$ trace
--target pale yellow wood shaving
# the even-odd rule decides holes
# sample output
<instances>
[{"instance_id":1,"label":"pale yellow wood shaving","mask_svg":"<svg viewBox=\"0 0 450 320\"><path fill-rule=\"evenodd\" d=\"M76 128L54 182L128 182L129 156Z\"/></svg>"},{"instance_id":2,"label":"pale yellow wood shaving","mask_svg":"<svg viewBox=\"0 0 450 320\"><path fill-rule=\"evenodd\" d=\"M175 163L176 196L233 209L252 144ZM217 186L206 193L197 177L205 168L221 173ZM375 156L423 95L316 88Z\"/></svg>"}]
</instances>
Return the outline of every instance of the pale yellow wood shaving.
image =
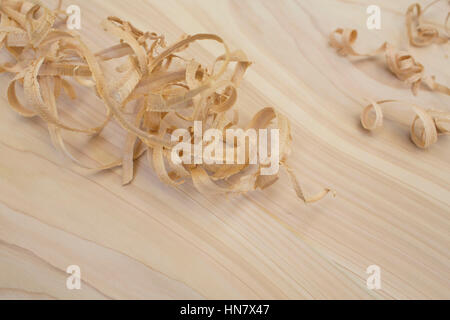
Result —
<instances>
[{"instance_id":1,"label":"pale yellow wood shaving","mask_svg":"<svg viewBox=\"0 0 450 320\"><path fill-rule=\"evenodd\" d=\"M443 135L450 135L450 130L449 126L450 122L450 112L446 112L433 110L428 110L416 105L406 102L394 100L384 100L382 101L372 101L369 105L365 107L361 115L361 123L364 128L369 131L373 131L383 126L383 114L381 105L388 104L392 105L400 103L410 106L415 115L415 116L410 128L410 136L415 145L424 149L429 147L438 141L438 136Z\"/></svg>"},{"instance_id":2,"label":"pale yellow wood shaving","mask_svg":"<svg viewBox=\"0 0 450 320\"><path fill-rule=\"evenodd\" d=\"M447 26L450 15L450 10L447 16L445 22L442 29L446 30L445 35L444 32L440 32L438 28L423 22L423 14L433 5L440 1L434 1L428 5L422 10L421 5L417 3L412 4L407 10L406 15L406 22L407 32L410 44L414 46L421 47L429 46L433 43L441 44L443 43L447 43L449 39L448 26Z\"/></svg>"},{"instance_id":3,"label":"pale yellow wood shaving","mask_svg":"<svg viewBox=\"0 0 450 320\"><path fill-rule=\"evenodd\" d=\"M450 88L444 85L437 83L434 76L425 76L423 65L416 61L413 56L406 52L397 50L394 46L386 42L373 52L367 53L360 53L353 48L355 42L357 38L357 30L353 29L346 29L338 28L330 34L329 44L341 55L346 56L351 56L372 57L380 54L384 54L388 68L398 79L403 81L411 86L411 89L414 95L417 95L419 88L422 83L426 85L430 90L450 95Z\"/></svg>"}]
</instances>

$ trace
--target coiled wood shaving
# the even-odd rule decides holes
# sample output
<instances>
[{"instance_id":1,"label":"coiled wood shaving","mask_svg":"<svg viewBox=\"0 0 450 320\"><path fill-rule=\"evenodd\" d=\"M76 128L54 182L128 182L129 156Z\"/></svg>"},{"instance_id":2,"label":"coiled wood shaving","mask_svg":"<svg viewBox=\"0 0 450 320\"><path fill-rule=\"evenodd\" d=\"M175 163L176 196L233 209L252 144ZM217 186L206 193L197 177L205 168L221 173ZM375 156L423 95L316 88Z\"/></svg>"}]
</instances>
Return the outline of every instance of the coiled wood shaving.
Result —
<instances>
[{"instance_id":1,"label":"coiled wood shaving","mask_svg":"<svg viewBox=\"0 0 450 320\"><path fill-rule=\"evenodd\" d=\"M436 110L428 110L413 104L409 104L405 102L394 100L385 100L381 101L372 101L369 105L365 107L361 115L361 121L362 125L366 130L373 131L383 126L383 114L381 105L386 104L390 104L401 103L410 105L415 114L413 121L410 128L410 137L414 144L420 148L424 149L429 147L433 144L437 142L439 135L450 135L450 113Z\"/></svg>"},{"instance_id":2,"label":"coiled wood shaving","mask_svg":"<svg viewBox=\"0 0 450 320\"><path fill-rule=\"evenodd\" d=\"M198 34L184 37L174 44L167 45L163 36L139 30L130 23L115 17L110 17L102 23L103 30L119 39L120 43L94 54L84 43L78 33L56 26L56 22L67 18L61 8L61 1L55 10L48 9L37 0L19 1L5 0L0 2L0 48L5 48L14 58L16 62L0 65L0 71L15 75L7 90L9 104L19 114L25 117L39 116L47 123L52 142L61 151L80 166L93 170L105 170L119 166L123 167L123 185L132 181L134 160L146 153L159 179L172 186L177 186L191 178L195 187L201 192L207 194L237 194L268 187L278 179L278 175L270 176L261 175L261 165L187 165L174 163L170 157L173 144L167 136L175 129L184 128L192 131L193 121L202 121L204 130L211 128L222 130L237 127L237 111L231 120L227 114L235 105L237 98L237 89L251 63L242 50L231 51L222 38L213 34ZM122 159L94 168L85 165L66 148L62 132L69 131L93 136L99 134L113 117L127 133ZM95 127L81 127L64 122L59 118L57 100L64 93L76 100L74 81L79 85L93 88L104 104L105 112L104 120ZM327 189L315 196L309 198L305 195L292 171L286 163L291 147L290 125L288 118L269 106L257 113L245 128L265 129L275 120L274 128L280 129L280 164L285 167L297 196L307 203L320 200L331 190ZM191 43L204 40L215 41L223 46L224 54L217 58L213 67L208 68L192 59L186 59L179 56ZM102 62L126 59L117 69L121 76L113 79L108 79ZM134 122L127 121L125 107L133 101L138 102ZM16 86L23 86L25 103L21 102L16 93ZM180 60L184 67L176 69L172 68L174 59ZM234 69L230 79L225 76L227 70L234 63ZM192 145L195 139L191 133ZM241 147L232 144L231 148Z\"/></svg>"},{"instance_id":3,"label":"coiled wood shaving","mask_svg":"<svg viewBox=\"0 0 450 320\"><path fill-rule=\"evenodd\" d=\"M423 14L433 5L439 1L440 0L434 1L428 5L422 10L420 4L416 3L412 4L407 10L406 15L406 24L409 41L411 45L419 47L424 47L434 43L442 44L448 42L450 36L448 24L450 17L450 12L448 13L444 24L443 29L445 29L446 34L439 32L438 28L427 24L424 24L422 20Z\"/></svg>"},{"instance_id":4,"label":"coiled wood shaving","mask_svg":"<svg viewBox=\"0 0 450 320\"><path fill-rule=\"evenodd\" d=\"M436 82L434 76L424 76L424 66L415 60L413 56L406 52L397 50L394 46L386 42L373 52L367 53L358 53L353 47L357 37L357 30L353 29L345 29L339 28L330 34L330 45L337 50L340 55L347 56L351 56L372 57L380 54L384 54L388 68L397 78L410 85L414 95L417 95L419 88L422 83L426 85L430 90L448 95L450 95L450 88Z\"/></svg>"}]
</instances>

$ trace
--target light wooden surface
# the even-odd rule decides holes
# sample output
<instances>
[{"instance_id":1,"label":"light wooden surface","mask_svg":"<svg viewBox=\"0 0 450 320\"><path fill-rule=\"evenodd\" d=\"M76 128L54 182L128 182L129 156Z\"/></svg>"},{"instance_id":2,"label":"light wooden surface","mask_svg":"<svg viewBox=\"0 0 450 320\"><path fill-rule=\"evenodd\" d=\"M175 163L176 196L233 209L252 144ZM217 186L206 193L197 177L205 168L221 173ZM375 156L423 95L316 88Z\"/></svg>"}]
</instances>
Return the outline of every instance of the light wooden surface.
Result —
<instances>
[{"instance_id":1,"label":"light wooden surface","mask_svg":"<svg viewBox=\"0 0 450 320\"><path fill-rule=\"evenodd\" d=\"M6 89L11 77L1 75L0 140L0 298L79 298L298 299L340 298L367 299L450 298L449 246L450 242L450 137L441 137L438 143L425 151L416 148L408 139L411 114L407 109L388 112L384 130L370 135L360 128L359 117L366 96L375 99L405 99L425 106L450 111L450 98L422 90L417 98L376 61L352 62L337 55L327 44L328 34L336 27L354 27L360 30L358 45L362 50L376 47L386 40L408 50L403 15L411 1L245 0L162 1L80 0L71 2L80 6L82 11L82 33L94 50L116 41L105 35L99 26L100 20L111 14L132 21L138 28L166 34L169 40L176 40L183 33L211 32L221 35L231 47L244 49L254 63L239 91L239 108L247 118L264 106L273 105L291 118L295 149L290 162L309 191L316 192L322 186L332 186L339 195L308 207L298 201L285 176L270 189L231 199L205 197L195 191L191 183L172 189L160 183L146 161L140 161L134 183L121 187L120 169L95 175L86 175L67 161L52 148L45 126L41 121L20 118L7 107ZM84 160L105 162L120 153L124 137L118 125L110 125L101 139L83 145L72 136L73 145L80 150L89 150ZM450 84L448 45L411 50L430 74L435 74L442 83ZM98 102L82 94L82 106L71 106L73 119L101 120L103 111ZM366 27L366 7L377 3L382 9L382 30L369 31ZM66 290L66 267L79 264L83 281L81 290ZM366 269L370 264L381 267L381 290L368 290ZM203 44L192 47L193 52L206 60L220 54L220 47ZM441 23L449 7L444 0L427 14L427 19Z\"/></svg>"}]
</instances>

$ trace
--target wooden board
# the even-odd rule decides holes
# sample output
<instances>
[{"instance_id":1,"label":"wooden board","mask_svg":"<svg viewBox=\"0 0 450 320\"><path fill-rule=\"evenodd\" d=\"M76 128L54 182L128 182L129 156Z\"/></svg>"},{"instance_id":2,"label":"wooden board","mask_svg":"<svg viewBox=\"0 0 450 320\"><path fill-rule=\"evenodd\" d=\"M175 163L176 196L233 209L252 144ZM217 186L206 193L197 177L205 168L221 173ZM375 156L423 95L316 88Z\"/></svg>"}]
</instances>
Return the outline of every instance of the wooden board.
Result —
<instances>
[{"instance_id":1,"label":"wooden board","mask_svg":"<svg viewBox=\"0 0 450 320\"><path fill-rule=\"evenodd\" d=\"M386 40L412 52L424 65L428 74L436 74L441 83L450 84L449 44L418 49L408 47L404 25L404 14L411 1L351 1L307 0L289 1L187 0L171 1L73 0L82 9L82 34L94 50L115 42L98 27L101 20L111 14L132 21L138 28L166 34L169 41L177 40L182 33L218 33L234 48L243 48L254 63L239 91L239 108L247 118L265 106L274 105L291 119L295 149L290 162L308 191L314 193L324 186L332 186L338 195L307 207L296 198L284 173L279 183L266 190L231 199L206 197L196 192L191 183L173 189L161 184L145 160L139 162L134 183L121 187L121 169L89 176L72 165L53 149L44 122L20 118L8 108L5 91L11 78L5 75L0 76L1 99L0 116L0 298L81 298L260 299L313 299L328 298L375 299L450 298L449 242L450 238L450 137L443 137L426 152L417 148L409 141L409 125L412 115L407 108L388 113L384 129L374 134L367 134L359 125L359 115L367 97L375 99L403 99L425 106L449 111L449 97L422 90L417 98L377 61L352 61L338 56L327 44L328 35L335 27L354 27L360 31L358 46L363 50L377 47ZM71 140L86 161L105 163L120 153L124 137L118 125L111 125L97 142L80 144L74 136ZM74 104L73 117L94 122L103 119L100 102L81 94L82 107ZM366 8L372 4L381 6L382 29L369 31L366 27ZM66 267L77 264L81 269L82 290L68 290ZM368 290L366 268L375 264L381 269L381 290ZM193 52L206 60L220 54L220 47L203 44L193 46ZM444 20L449 5L443 1L427 14L427 20L439 22Z\"/></svg>"}]
</instances>

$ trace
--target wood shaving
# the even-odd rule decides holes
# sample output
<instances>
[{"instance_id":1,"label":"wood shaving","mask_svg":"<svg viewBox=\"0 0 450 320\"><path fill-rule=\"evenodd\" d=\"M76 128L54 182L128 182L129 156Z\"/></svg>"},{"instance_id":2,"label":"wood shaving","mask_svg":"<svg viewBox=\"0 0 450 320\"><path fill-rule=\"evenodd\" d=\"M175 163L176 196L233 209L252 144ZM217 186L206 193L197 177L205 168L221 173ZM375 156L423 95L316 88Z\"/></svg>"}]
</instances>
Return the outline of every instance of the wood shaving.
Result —
<instances>
[{"instance_id":1,"label":"wood shaving","mask_svg":"<svg viewBox=\"0 0 450 320\"><path fill-rule=\"evenodd\" d=\"M405 102L394 100L384 100L382 101L372 101L369 105L365 107L361 115L361 123L364 128L369 131L373 131L383 126L383 114L381 105L386 104L391 104L400 103L409 105L415 114L413 121L410 128L410 136L413 143L420 148L426 149L438 141L438 136L443 135L450 135L450 112L446 112L434 110L427 110L416 105Z\"/></svg>"},{"instance_id":2,"label":"wood shaving","mask_svg":"<svg viewBox=\"0 0 450 320\"><path fill-rule=\"evenodd\" d=\"M447 43L449 39L450 35L448 27L448 24L450 16L450 12L448 12L446 19L442 27L445 31L446 34L441 33L438 28L423 22L423 14L432 6L440 0L436 0L438 1L434 1L428 5L422 10L420 4L416 3L412 4L407 10L406 15L406 22L407 32L410 44L417 47L423 47L428 46L434 43L440 44Z\"/></svg>"},{"instance_id":3,"label":"wood shaving","mask_svg":"<svg viewBox=\"0 0 450 320\"><path fill-rule=\"evenodd\" d=\"M399 79L410 85L414 95L417 95L421 84L425 84L430 90L448 95L450 95L450 88L435 81L435 76L424 76L424 66L415 60L414 57L407 52L398 50L392 45L386 42L377 49L369 53L360 53L354 49L354 44L357 38L357 30L353 29L345 29L339 28L331 33L329 41L331 46L341 55L347 56L373 57L380 54L384 54L387 65L390 71Z\"/></svg>"},{"instance_id":4,"label":"wood shaving","mask_svg":"<svg viewBox=\"0 0 450 320\"><path fill-rule=\"evenodd\" d=\"M436 143L440 135L450 135L450 112L446 112L434 110L428 110L413 104L396 100L383 100L381 101L372 101L369 105L365 107L361 115L361 124L366 130L373 131L383 126L383 113L381 107L384 104L393 104L397 103L408 104L414 112L415 116L410 128L411 139L418 148L425 149Z\"/></svg>"},{"instance_id":5,"label":"wood shaving","mask_svg":"<svg viewBox=\"0 0 450 320\"><path fill-rule=\"evenodd\" d=\"M122 166L122 184L127 184L133 179L134 161L146 153L149 160L160 180L171 186L177 186L191 178L195 187L204 194L238 194L268 187L278 180L278 176L261 176L261 164L255 166L248 163L241 165L190 165L173 163L170 154L174 145L168 138L168 134L179 128L191 129L194 121L201 121L205 129L212 128L218 129L237 128L238 116L237 110L230 119L228 112L235 106L237 99L237 89L251 63L242 50L231 51L222 38L213 34L184 35L178 42L167 45L164 37L151 32L143 32L128 22L115 17L108 17L102 24L104 31L120 40L119 44L94 53L85 44L77 32L58 27L67 17L61 9L61 0L55 10L48 9L37 0L20 1L4 0L0 2L0 48L5 48L14 59L15 63L5 63L0 66L0 71L15 75L7 90L8 101L13 110L25 117L39 117L47 123L52 143L68 157L80 166L93 171L104 170ZM94 168L84 164L68 150L62 132L67 131L93 136L98 135L113 118L128 133L122 157L111 163ZM59 118L58 100L63 93L76 100L76 86L91 87L103 102L105 110L104 119L95 127L85 127L64 122ZM292 171L286 163L291 148L292 140L288 118L272 108L265 108L256 114L245 128L266 129L274 122L274 127L280 130L280 164L286 169L297 196L306 203L314 202L323 198L331 190L327 189L315 196L309 197L305 195ZM223 46L224 54L218 57L211 69L194 60L179 56L193 43L206 40L213 41ZM104 68L107 61L121 61L116 71L122 76L110 78ZM136 102L135 119L131 122L127 120L127 106L132 102ZM16 92L18 86L23 87L24 99L19 99ZM225 74L232 64L235 68L230 78ZM178 60L183 67L174 68L173 60Z\"/></svg>"}]
</instances>

